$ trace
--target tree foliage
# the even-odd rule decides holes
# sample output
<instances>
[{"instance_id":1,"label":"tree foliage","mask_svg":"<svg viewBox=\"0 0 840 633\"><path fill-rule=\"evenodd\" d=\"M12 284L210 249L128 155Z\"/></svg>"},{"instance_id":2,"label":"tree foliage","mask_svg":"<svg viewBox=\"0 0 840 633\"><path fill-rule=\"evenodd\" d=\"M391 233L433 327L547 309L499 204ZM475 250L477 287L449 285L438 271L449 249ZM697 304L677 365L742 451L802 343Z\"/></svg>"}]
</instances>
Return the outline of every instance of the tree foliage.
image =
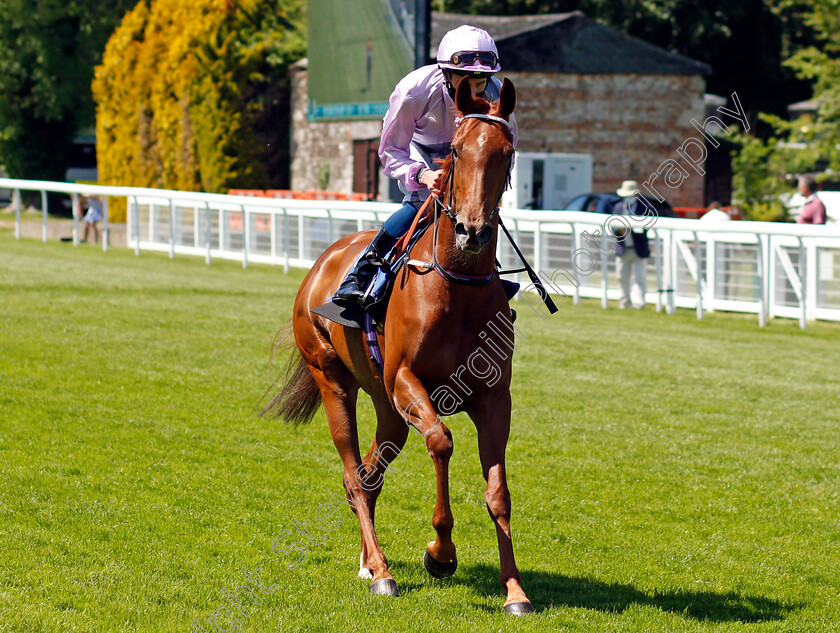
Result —
<instances>
[{"instance_id":1,"label":"tree foliage","mask_svg":"<svg viewBox=\"0 0 840 633\"><path fill-rule=\"evenodd\" d=\"M817 44L797 51L787 63L800 77L813 82L813 98L818 104L817 116L812 120L802 120L786 125L779 121L776 127L785 134L809 145L814 154L814 167L821 161L823 167L835 173L840 172L840 4L835 0L810 0L805 19L806 23L816 34Z\"/></svg>"},{"instance_id":2,"label":"tree foliage","mask_svg":"<svg viewBox=\"0 0 840 633\"><path fill-rule=\"evenodd\" d=\"M790 190L790 183L794 174L818 171L823 179L835 179L840 169L840 15L837 0L807 0L802 20L814 33L815 45L802 48L793 53L785 63L801 78L812 83L813 99L818 105L816 115L803 115L792 121L771 114L762 114L761 118L771 127L774 133L765 140L749 136L741 136L737 140L741 148L733 163L735 177L733 181L735 196L746 208L751 218L766 215L779 217L785 215L778 200L778 194Z\"/></svg>"},{"instance_id":3,"label":"tree foliage","mask_svg":"<svg viewBox=\"0 0 840 633\"><path fill-rule=\"evenodd\" d=\"M0 159L10 176L35 179L62 180L68 166L73 137L78 130L94 123L94 107L90 88L94 65L99 61L107 38L133 0L0 0L0 83Z\"/></svg>"},{"instance_id":4,"label":"tree foliage","mask_svg":"<svg viewBox=\"0 0 840 633\"><path fill-rule=\"evenodd\" d=\"M143 0L130 12L108 42L102 65L97 68L94 89L97 106L97 145L101 183L194 190L223 191L232 186L262 188L286 183L288 155L288 65L304 55L303 0L153 0L150 4Z\"/></svg>"},{"instance_id":5,"label":"tree foliage","mask_svg":"<svg viewBox=\"0 0 840 633\"><path fill-rule=\"evenodd\" d=\"M457 13L496 15L520 15L558 13L580 10L587 16L611 27L669 50L709 64L714 71L706 81L709 92L727 96L736 91L753 123L759 111L781 114L789 103L805 98L808 86L781 63L791 52L811 43L810 32L803 24L797 5L787 0L621 0L432 0L435 9Z\"/></svg>"}]
</instances>

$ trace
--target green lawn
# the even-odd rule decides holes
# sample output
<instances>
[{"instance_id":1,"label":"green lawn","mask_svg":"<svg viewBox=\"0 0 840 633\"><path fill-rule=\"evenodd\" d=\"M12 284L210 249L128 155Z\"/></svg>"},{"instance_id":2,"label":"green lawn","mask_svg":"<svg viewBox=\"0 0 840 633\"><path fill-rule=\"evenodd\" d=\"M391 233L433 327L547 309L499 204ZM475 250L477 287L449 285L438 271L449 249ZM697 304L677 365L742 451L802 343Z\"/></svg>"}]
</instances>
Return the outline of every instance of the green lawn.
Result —
<instances>
[{"instance_id":1,"label":"green lawn","mask_svg":"<svg viewBox=\"0 0 840 633\"><path fill-rule=\"evenodd\" d=\"M254 412L270 380L268 357L274 331L286 319L303 272L222 262L151 254L23 240L1 231L0 247L0 631L480 631L668 632L717 631L836 632L840 613L840 324L817 323L800 332L796 321L777 320L760 330L755 315L710 314L700 322L691 310L671 316L559 301L560 313L543 321L520 302L520 340L515 363L513 428L508 454L515 546L524 584L537 610L532 617L513 621L503 615L495 534L485 507L473 426L465 416L448 419L456 442L450 475L460 569L442 582L426 575L419 558L433 534L434 472L421 440L412 434L403 459L389 473L376 520L379 536L403 595L398 600L371 596L358 578L358 530L354 515L332 496L341 494L341 468L321 411L311 425L296 429L257 418ZM239 594L248 614L236 610L224 595L244 585L246 569L259 574L268 589L256 604ZM290 570L298 554L279 557L271 549L289 547L306 521L313 536L304 562ZM333 501L341 523L329 533L313 526L319 506ZM362 399L363 445L372 437L372 406Z\"/></svg>"}]
</instances>

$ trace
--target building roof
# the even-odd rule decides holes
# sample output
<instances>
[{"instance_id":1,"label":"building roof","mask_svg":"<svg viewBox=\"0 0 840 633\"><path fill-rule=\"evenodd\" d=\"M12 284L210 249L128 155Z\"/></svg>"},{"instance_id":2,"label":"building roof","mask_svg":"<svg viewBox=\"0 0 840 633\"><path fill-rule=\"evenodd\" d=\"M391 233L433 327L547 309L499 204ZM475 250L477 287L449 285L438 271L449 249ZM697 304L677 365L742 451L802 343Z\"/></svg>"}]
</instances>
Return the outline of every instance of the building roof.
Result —
<instances>
[{"instance_id":1,"label":"building roof","mask_svg":"<svg viewBox=\"0 0 840 633\"><path fill-rule=\"evenodd\" d=\"M816 113L819 109L820 102L815 99L811 99L794 103L787 106L787 111L791 114Z\"/></svg>"},{"instance_id":2,"label":"building roof","mask_svg":"<svg viewBox=\"0 0 840 633\"><path fill-rule=\"evenodd\" d=\"M707 75L711 73L710 66L664 49L600 24L577 12L563 13L528 16L480 16L432 12L431 52L435 53L445 32L464 24L470 24L487 30L495 39L504 71L549 72L576 74L652 74Z\"/></svg>"}]
</instances>

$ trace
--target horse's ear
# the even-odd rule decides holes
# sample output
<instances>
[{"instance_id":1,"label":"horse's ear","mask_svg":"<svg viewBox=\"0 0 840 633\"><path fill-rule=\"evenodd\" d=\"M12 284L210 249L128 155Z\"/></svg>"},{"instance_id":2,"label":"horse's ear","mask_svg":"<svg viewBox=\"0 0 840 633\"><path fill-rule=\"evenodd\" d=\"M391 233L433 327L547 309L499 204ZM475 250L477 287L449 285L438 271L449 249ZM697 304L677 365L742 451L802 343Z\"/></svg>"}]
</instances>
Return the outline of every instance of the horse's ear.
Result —
<instances>
[{"instance_id":1,"label":"horse's ear","mask_svg":"<svg viewBox=\"0 0 840 633\"><path fill-rule=\"evenodd\" d=\"M516 105L516 92L513 83L507 78L505 78L500 92L499 105L500 114L503 118L508 119L510 115L514 110Z\"/></svg>"},{"instance_id":2,"label":"horse's ear","mask_svg":"<svg viewBox=\"0 0 840 633\"><path fill-rule=\"evenodd\" d=\"M476 102L473 98L470 83L467 77L462 77L459 81L455 95L455 103L456 107L461 114L464 115L470 114L478 112L476 106Z\"/></svg>"}]
</instances>

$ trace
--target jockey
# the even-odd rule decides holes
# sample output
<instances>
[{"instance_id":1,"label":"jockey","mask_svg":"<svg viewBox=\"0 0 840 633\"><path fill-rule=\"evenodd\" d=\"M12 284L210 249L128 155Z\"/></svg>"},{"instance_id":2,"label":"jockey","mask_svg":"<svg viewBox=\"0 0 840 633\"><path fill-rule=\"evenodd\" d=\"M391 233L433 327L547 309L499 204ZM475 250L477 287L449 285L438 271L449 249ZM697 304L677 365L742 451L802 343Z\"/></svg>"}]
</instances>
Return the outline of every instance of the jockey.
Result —
<instances>
[{"instance_id":1,"label":"jockey","mask_svg":"<svg viewBox=\"0 0 840 633\"><path fill-rule=\"evenodd\" d=\"M502 83L493 75L501 70L496 43L485 30L465 25L447 32L438 46L437 63L414 70L399 82L390 97L388 110L384 118L378 153L386 175L396 180L404 195L402 208L389 217L332 298L333 303L343 307L359 304L376 269L368 259L382 259L399 238L408 231L421 205L431 192L439 196L443 194L445 174L435 160L448 156L455 129L454 93L459 81L466 76L471 85L473 96L497 102ZM510 120L514 146L517 140L517 128L512 114Z\"/></svg>"}]
</instances>

